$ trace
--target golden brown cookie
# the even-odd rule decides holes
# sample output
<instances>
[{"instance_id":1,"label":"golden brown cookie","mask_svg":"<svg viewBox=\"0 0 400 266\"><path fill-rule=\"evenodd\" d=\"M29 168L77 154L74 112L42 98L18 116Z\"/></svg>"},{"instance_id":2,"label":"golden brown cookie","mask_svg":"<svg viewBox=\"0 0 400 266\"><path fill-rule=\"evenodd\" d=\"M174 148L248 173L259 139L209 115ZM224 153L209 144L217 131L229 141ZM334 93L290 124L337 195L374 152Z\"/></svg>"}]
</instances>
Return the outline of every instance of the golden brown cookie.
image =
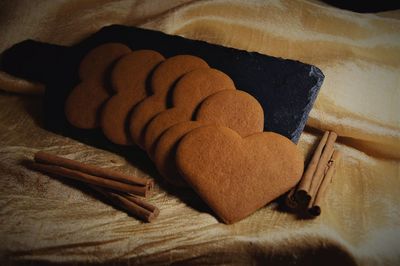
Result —
<instances>
[{"instance_id":1,"label":"golden brown cookie","mask_svg":"<svg viewBox=\"0 0 400 266\"><path fill-rule=\"evenodd\" d=\"M81 81L71 92L67 98L64 109L66 117L70 124L78 128L87 129L97 128L100 123L100 108L109 97L110 89L107 87L108 75L111 68L116 61L124 55L130 53L131 51L128 46L118 43L106 43L95 48L88 53L83 59L79 68L79 76Z\"/></svg>"},{"instance_id":2,"label":"golden brown cookie","mask_svg":"<svg viewBox=\"0 0 400 266\"><path fill-rule=\"evenodd\" d=\"M235 90L235 86L234 83L229 76L218 70L210 68L206 68L194 70L186 74L177 82L172 91L172 107L161 112L154 117L149 123L145 131L144 144L145 149L151 157L154 154L155 144L162 133L171 126L180 122L193 120L192 119L194 112L198 105L208 96L223 90Z\"/></svg>"},{"instance_id":3,"label":"golden brown cookie","mask_svg":"<svg viewBox=\"0 0 400 266\"><path fill-rule=\"evenodd\" d=\"M105 103L101 113L101 125L103 132L108 139L114 143L122 145L130 145L132 142L129 132L129 115L133 107L147 96L146 83L150 74L157 65L164 60L164 57L156 51L148 50L139 50L128 54L119 59L112 70L111 77L111 84L115 94Z\"/></svg>"},{"instance_id":4,"label":"golden brown cookie","mask_svg":"<svg viewBox=\"0 0 400 266\"><path fill-rule=\"evenodd\" d=\"M247 137L243 138L235 131L225 127L207 126L195 129L184 136L177 147L176 158L177 167L188 183L225 223L229 224L243 219L290 189L299 181L303 172L304 162L302 154L290 140L278 134L270 132L256 133Z\"/></svg>"},{"instance_id":5,"label":"golden brown cookie","mask_svg":"<svg viewBox=\"0 0 400 266\"><path fill-rule=\"evenodd\" d=\"M212 123L230 128L236 131L240 136L247 136L256 132L262 132L264 128L264 114L263 109L259 102L251 95L243 91L237 90L233 91L221 91L206 98L199 107L195 115L195 120L201 122Z\"/></svg>"},{"instance_id":6,"label":"golden brown cookie","mask_svg":"<svg viewBox=\"0 0 400 266\"><path fill-rule=\"evenodd\" d=\"M264 119L263 109L255 98L245 92L234 90L227 90L218 92L206 98L200 105L199 109L202 112L196 115L202 120L200 121L183 122L169 128L160 137L155 146L155 150L152 158L156 166L160 173L166 180L175 185L181 186L185 186L185 182L179 174L176 168L175 155L175 149L179 141L185 133L189 132L193 129L206 124L214 124L222 126L228 126L237 132L243 137L259 132L263 132ZM222 117L213 117L213 113Z\"/></svg>"},{"instance_id":7,"label":"golden brown cookie","mask_svg":"<svg viewBox=\"0 0 400 266\"><path fill-rule=\"evenodd\" d=\"M203 123L195 121L186 121L177 124L171 127L162 134L156 146L153 158L153 160L160 174L171 184L180 187L185 187L188 185L185 181L181 176L178 171L176 167L175 158L176 149L180 139L186 134L194 129L204 125Z\"/></svg>"},{"instance_id":8,"label":"golden brown cookie","mask_svg":"<svg viewBox=\"0 0 400 266\"><path fill-rule=\"evenodd\" d=\"M179 55L167 59L158 66L157 66L152 75L151 80L151 88L153 95L146 98L136 106L133 110L130 122L130 131L133 141L139 146L143 148L144 146L144 135L146 126L153 117L167 108L167 98L169 89L171 89L176 81L185 74L193 70L203 68L208 68L207 63L203 60L201 58L189 55Z\"/></svg>"}]
</instances>

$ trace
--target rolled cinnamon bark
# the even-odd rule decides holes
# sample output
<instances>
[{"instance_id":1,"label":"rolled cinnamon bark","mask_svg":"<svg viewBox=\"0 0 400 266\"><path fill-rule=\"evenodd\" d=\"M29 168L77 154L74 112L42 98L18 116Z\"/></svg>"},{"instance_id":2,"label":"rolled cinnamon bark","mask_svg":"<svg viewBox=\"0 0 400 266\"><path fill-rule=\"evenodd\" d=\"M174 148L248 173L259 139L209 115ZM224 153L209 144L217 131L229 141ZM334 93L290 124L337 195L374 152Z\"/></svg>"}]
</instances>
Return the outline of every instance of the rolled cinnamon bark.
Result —
<instances>
[{"instance_id":1,"label":"rolled cinnamon bark","mask_svg":"<svg viewBox=\"0 0 400 266\"><path fill-rule=\"evenodd\" d=\"M38 151L34 156L34 160L39 163L54 165L78 171L95 176L102 177L108 179L112 179L120 182L137 185L147 186L152 188L154 184L153 180L146 178L137 177L124 174L116 171L87 164L54 155L42 151Z\"/></svg>"},{"instance_id":2,"label":"rolled cinnamon bark","mask_svg":"<svg viewBox=\"0 0 400 266\"><path fill-rule=\"evenodd\" d=\"M57 175L63 177L65 177L84 182L85 183L95 185L102 187L119 191L127 193L131 193L140 196L147 197L150 192L152 187L148 186L137 185L129 184L110 179L105 178L84 173L77 170L69 169L61 166L32 162L29 166L33 169L43 172Z\"/></svg>"},{"instance_id":3,"label":"rolled cinnamon bark","mask_svg":"<svg viewBox=\"0 0 400 266\"><path fill-rule=\"evenodd\" d=\"M149 211L153 213L153 216L158 216L159 212L159 209L155 206L143 200L142 200L135 196L129 195L124 195L125 198L134 203Z\"/></svg>"},{"instance_id":4,"label":"rolled cinnamon bark","mask_svg":"<svg viewBox=\"0 0 400 266\"><path fill-rule=\"evenodd\" d=\"M330 132L325 146L324 148L316 169L308 192L311 197L311 198L315 198L315 196L324 176L324 173L333 153L334 149L334 144L337 138L337 134L334 132Z\"/></svg>"},{"instance_id":5,"label":"rolled cinnamon bark","mask_svg":"<svg viewBox=\"0 0 400 266\"><path fill-rule=\"evenodd\" d=\"M291 189L288 194L285 200L285 202L286 206L287 206L292 209L296 209L298 206L298 204L295 198L294 197L296 191L296 187L295 187Z\"/></svg>"},{"instance_id":6,"label":"rolled cinnamon bark","mask_svg":"<svg viewBox=\"0 0 400 266\"><path fill-rule=\"evenodd\" d=\"M321 204L322 200L326 197L326 192L329 185L332 181L332 179L336 171L336 169L341 158L341 154L340 151L335 150L330 161L331 162L329 168L320 185L316 194L316 195L310 203L308 207L308 213L313 216L317 216L321 214Z\"/></svg>"},{"instance_id":7,"label":"rolled cinnamon bark","mask_svg":"<svg viewBox=\"0 0 400 266\"><path fill-rule=\"evenodd\" d=\"M132 196L111 192L99 187L95 186L90 186L95 190L110 200L118 207L120 207L127 211L128 213L137 217L147 222L152 222L159 214L159 209L151 204Z\"/></svg>"},{"instance_id":8,"label":"rolled cinnamon bark","mask_svg":"<svg viewBox=\"0 0 400 266\"><path fill-rule=\"evenodd\" d=\"M295 198L297 202L302 203L302 204L307 203L311 200L311 195L310 197L309 192L315 171L316 171L320 158L328 139L329 133L327 130L324 134L317 147L313 154L313 155L299 184L298 189L295 194Z\"/></svg>"},{"instance_id":9,"label":"rolled cinnamon bark","mask_svg":"<svg viewBox=\"0 0 400 266\"><path fill-rule=\"evenodd\" d=\"M337 135L335 132L326 131L314 152L314 153L301 180L297 191L296 192L294 197L299 204L307 206L311 200L316 191L324 174L324 170L328 164L329 159L332 154L333 150L333 145L336 141Z\"/></svg>"}]
</instances>

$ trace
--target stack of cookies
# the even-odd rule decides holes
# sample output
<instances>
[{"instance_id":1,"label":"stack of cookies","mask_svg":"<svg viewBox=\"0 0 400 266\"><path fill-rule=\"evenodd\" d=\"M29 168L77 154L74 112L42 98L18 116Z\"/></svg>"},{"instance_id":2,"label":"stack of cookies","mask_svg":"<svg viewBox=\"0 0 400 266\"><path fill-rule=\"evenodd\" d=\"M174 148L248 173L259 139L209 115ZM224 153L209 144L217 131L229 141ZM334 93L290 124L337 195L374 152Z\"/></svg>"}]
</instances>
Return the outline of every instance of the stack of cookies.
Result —
<instances>
[{"instance_id":1,"label":"stack of cookies","mask_svg":"<svg viewBox=\"0 0 400 266\"><path fill-rule=\"evenodd\" d=\"M246 92L237 89L231 78L224 73L211 67L201 58L190 55L179 55L168 58L153 50L141 50L133 51L127 46L117 43L108 43L97 47L88 53L81 62L79 73L81 81L71 92L65 104L65 113L68 120L73 126L84 129L101 128L106 138L118 145L137 145L146 151L165 180L176 186L191 186L225 223L232 223L242 219L293 187L299 180L303 172L303 158L295 144L285 137L271 132L263 132L264 124L264 114L263 109L255 98Z\"/></svg>"}]
</instances>

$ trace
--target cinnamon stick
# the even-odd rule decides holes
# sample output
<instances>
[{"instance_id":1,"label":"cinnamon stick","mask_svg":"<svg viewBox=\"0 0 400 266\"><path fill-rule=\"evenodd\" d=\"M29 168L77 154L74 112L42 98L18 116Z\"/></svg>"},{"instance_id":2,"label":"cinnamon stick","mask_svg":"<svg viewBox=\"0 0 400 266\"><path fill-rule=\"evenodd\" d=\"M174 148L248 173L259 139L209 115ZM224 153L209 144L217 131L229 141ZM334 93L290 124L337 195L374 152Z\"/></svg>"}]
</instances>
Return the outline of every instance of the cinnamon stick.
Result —
<instances>
[{"instance_id":1,"label":"cinnamon stick","mask_svg":"<svg viewBox=\"0 0 400 266\"><path fill-rule=\"evenodd\" d=\"M327 167L330 160L334 151L334 144L337 138L337 134L334 132L330 132L328 138L327 142L325 146L315 172L314 175L313 179L311 183L310 188L308 193L310 194L311 198L315 198L318 189L324 177L324 173L326 168Z\"/></svg>"},{"instance_id":2,"label":"cinnamon stick","mask_svg":"<svg viewBox=\"0 0 400 266\"><path fill-rule=\"evenodd\" d=\"M307 167L299 184L298 190L296 192L295 197L297 201L304 203L304 202L308 202L311 198L307 191L309 191L313 176L317 167L322 151L326 144L329 135L329 131L326 131L323 136L314 152L312 157Z\"/></svg>"},{"instance_id":3,"label":"cinnamon stick","mask_svg":"<svg viewBox=\"0 0 400 266\"><path fill-rule=\"evenodd\" d=\"M30 163L30 168L43 172L53 174L65 177L84 182L85 183L95 185L102 187L133 194L145 197L147 197L150 192L152 187L148 186L137 185L129 184L117 181L112 179L108 179L101 177L89 174L75 170L63 167L57 165L53 165L35 162Z\"/></svg>"},{"instance_id":4,"label":"cinnamon stick","mask_svg":"<svg viewBox=\"0 0 400 266\"><path fill-rule=\"evenodd\" d=\"M295 198L294 197L296 191L296 187L295 187L291 189L288 194L285 200L285 202L286 206L287 206L292 209L296 209L298 206L298 204Z\"/></svg>"},{"instance_id":5,"label":"cinnamon stick","mask_svg":"<svg viewBox=\"0 0 400 266\"><path fill-rule=\"evenodd\" d=\"M159 213L159 209L155 206L147 202L142 200L139 198L135 196L129 195L124 195L124 197L128 199L130 201L153 213L153 215L156 215L156 217Z\"/></svg>"},{"instance_id":6,"label":"cinnamon stick","mask_svg":"<svg viewBox=\"0 0 400 266\"><path fill-rule=\"evenodd\" d=\"M311 201L308 207L308 213L313 216L317 216L321 214L321 203L323 199L324 199L326 194L327 188L331 182L341 157L341 153L339 151L335 150L332 156L329 164L329 168L324 177L313 200L314 201Z\"/></svg>"},{"instance_id":7,"label":"cinnamon stick","mask_svg":"<svg viewBox=\"0 0 400 266\"><path fill-rule=\"evenodd\" d=\"M124 209L130 214L135 216L147 222L152 222L159 214L159 209L151 204L141 200L133 196L115 193L96 186L90 186L95 190L113 202L115 205Z\"/></svg>"},{"instance_id":8,"label":"cinnamon stick","mask_svg":"<svg viewBox=\"0 0 400 266\"><path fill-rule=\"evenodd\" d=\"M95 176L102 177L108 179L112 179L121 182L130 184L146 186L153 187L154 183L151 179L132 176L108 169L86 164L76 161L54 155L47 153L43 151L38 151L34 156L34 160L39 163L54 165L79 171L88 174Z\"/></svg>"},{"instance_id":9,"label":"cinnamon stick","mask_svg":"<svg viewBox=\"0 0 400 266\"><path fill-rule=\"evenodd\" d=\"M300 203L307 206L315 192L315 187L319 188L318 187L319 183L323 176L325 168L326 167L330 157L333 150L333 145L337 137L337 133L333 132L326 131L313 154L313 155L300 182L298 189L295 195L295 199Z\"/></svg>"}]
</instances>

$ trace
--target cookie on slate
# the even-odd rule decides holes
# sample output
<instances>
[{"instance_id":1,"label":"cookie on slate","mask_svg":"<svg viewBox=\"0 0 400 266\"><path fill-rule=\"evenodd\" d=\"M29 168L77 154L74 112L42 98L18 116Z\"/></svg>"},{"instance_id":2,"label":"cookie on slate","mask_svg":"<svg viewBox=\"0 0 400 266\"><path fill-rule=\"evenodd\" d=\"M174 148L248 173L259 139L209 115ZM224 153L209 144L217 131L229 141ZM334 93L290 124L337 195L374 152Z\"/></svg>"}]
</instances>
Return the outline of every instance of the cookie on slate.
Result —
<instances>
[{"instance_id":1,"label":"cookie on slate","mask_svg":"<svg viewBox=\"0 0 400 266\"><path fill-rule=\"evenodd\" d=\"M185 121L177 124L171 127L162 134L156 146L154 153L153 160L160 174L165 178L167 182L173 185L180 187L187 187L187 183L185 181L181 176L178 171L176 167L175 158L176 149L180 139L186 134L194 129L205 125L203 123L195 121Z\"/></svg>"},{"instance_id":2,"label":"cookie on slate","mask_svg":"<svg viewBox=\"0 0 400 266\"><path fill-rule=\"evenodd\" d=\"M222 91L214 94L206 98L199 107L195 115L195 120L201 122L212 123L230 128L236 131L240 136L247 136L256 132L262 132L264 127L264 112L262 107L258 101L251 95L243 91L236 90L234 91Z\"/></svg>"},{"instance_id":3,"label":"cookie on slate","mask_svg":"<svg viewBox=\"0 0 400 266\"><path fill-rule=\"evenodd\" d=\"M122 145L130 145L132 142L129 132L129 115L133 107L147 96L146 83L152 71L158 64L164 60L164 57L156 51L148 50L138 50L126 55L117 61L111 73L111 84L115 94L107 101L102 109L101 116L101 127L106 137L114 143Z\"/></svg>"},{"instance_id":4,"label":"cookie on slate","mask_svg":"<svg viewBox=\"0 0 400 266\"><path fill-rule=\"evenodd\" d=\"M205 126L193 130L184 136L177 147L176 162L178 169L188 183L223 221L228 224L236 222L246 217L276 198L286 192L298 182L303 172L304 162L302 154L290 140L278 134L270 132L256 133L244 138L235 131L226 127L210 126Z\"/></svg>"},{"instance_id":5,"label":"cookie on slate","mask_svg":"<svg viewBox=\"0 0 400 266\"><path fill-rule=\"evenodd\" d=\"M229 76L218 70L210 68L206 69L200 69L194 70L184 75L176 84L172 90L172 94L171 103L172 107L161 112L154 117L149 123L145 131L144 146L150 157L154 154L155 144L162 133L171 126L180 122L192 120L193 115L195 110L202 101L208 96L223 90L236 90L234 83Z\"/></svg>"},{"instance_id":6,"label":"cookie on slate","mask_svg":"<svg viewBox=\"0 0 400 266\"><path fill-rule=\"evenodd\" d=\"M167 100L168 92L179 78L185 74L193 70L203 68L209 68L208 64L203 60L201 58L189 55L180 55L169 58L156 67L153 73L150 81L150 85L153 95L146 98L136 106L133 110L130 122L130 131L133 141L140 147L144 148L144 137L146 126L154 116L163 111L167 108Z\"/></svg>"},{"instance_id":7,"label":"cookie on slate","mask_svg":"<svg viewBox=\"0 0 400 266\"><path fill-rule=\"evenodd\" d=\"M116 61L124 55L130 53L131 51L128 46L118 43L106 43L95 48L88 53L83 59L79 68L79 76L81 81L71 92L67 98L65 103L64 110L67 119L73 126L84 129L91 129L99 127L100 123L100 108L110 96L107 82L110 69Z\"/></svg>"},{"instance_id":8,"label":"cookie on slate","mask_svg":"<svg viewBox=\"0 0 400 266\"><path fill-rule=\"evenodd\" d=\"M153 160L160 174L170 183L181 187L187 185L176 169L175 154L176 147L180 140L185 134L198 127L203 125L212 124L223 126L227 126L239 133L243 137L263 131L264 120L263 119L264 115L263 110L257 100L250 95L244 92L236 90L227 90L218 92L208 97L200 104L199 111L196 118L202 121L193 121L180 123L169 128L161 136L156 144ZM212 114L217 115L221 117L214 117Z\"/></svg>"}]
</instances>

